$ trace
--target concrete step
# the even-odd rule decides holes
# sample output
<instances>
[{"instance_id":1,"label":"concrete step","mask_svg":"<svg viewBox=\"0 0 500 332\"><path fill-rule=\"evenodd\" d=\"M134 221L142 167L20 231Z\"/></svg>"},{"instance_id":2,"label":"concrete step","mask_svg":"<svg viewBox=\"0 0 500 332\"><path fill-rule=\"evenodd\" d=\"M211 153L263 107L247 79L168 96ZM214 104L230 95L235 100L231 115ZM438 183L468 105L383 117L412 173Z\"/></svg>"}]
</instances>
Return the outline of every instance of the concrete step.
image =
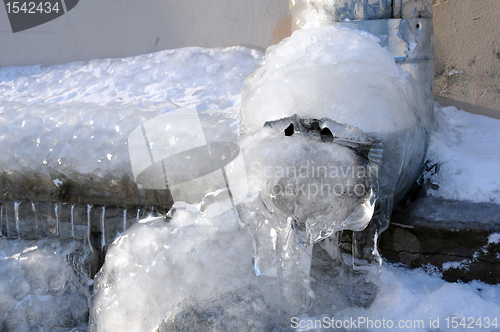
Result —
<instances>
[{"instance_id":1,"label":"concrete step","mask_svg":"<svg viewBox=\"0 0 500 332\"><path fill-rule=\"evenodd\" d=\"M411 203L398 206L394 209L389 228L382 234L379 247L383 257L391 261L400 262L412 267L425 267L429 269L437 269L446 281L464 281L479 280L493 284L500 283L500 205L488 203L473 203L462 201L453 201L427 196L418 199Z\"/></svg>"}]
</instances>

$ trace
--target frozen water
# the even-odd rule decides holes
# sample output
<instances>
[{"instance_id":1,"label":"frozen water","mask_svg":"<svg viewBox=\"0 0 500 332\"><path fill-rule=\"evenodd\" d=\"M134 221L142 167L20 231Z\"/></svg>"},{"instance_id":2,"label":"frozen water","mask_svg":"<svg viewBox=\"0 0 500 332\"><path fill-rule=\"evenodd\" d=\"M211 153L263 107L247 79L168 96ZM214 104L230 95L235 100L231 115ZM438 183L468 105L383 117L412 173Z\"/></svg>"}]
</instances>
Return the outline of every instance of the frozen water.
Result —
<instances>
[{"instance_id":1,"label":"frozen water","mask_svg":"<svg viewBox=\"0 0 500 332\"><path fill-rule=\"evenodd\" d=\"M364 157L345 145L323 141L319 132L298 132L297 125L294 133L287 137L281 129L282 119L272 128L264 128L256 132L243 135L238 142L241 148L243 158L246 162L246 175L249 194L238 206L241 219L254 239L254 268L261 281L269 288L273 283L279 291L283 321L292 315L308 311L311 299L314 295L309 286L310 282L309 274L312 250L311 245L324 239L341 230L361 230L365 228L373 214L375 192L368 182L369 178L368 162ZM300 119L294 118L295 125L300 124Z\"/></svg>"},{"instance_id":2,"label":"frozen water","mask_svg":"<svg viewBox=\"0 0 500 332\"><path fill-rule=\"evenodd\" d=\"M374 36L364 33L327 26L318 28L302 29L294 32L292 36L280 44L268 48L263 64L246 78L242 95L241 124L244 132L252 132L262 127L265 122L289 117L295 114L300 117L317 119L326 118L355 127L382 144L379 179L381 192L381 197L394 195L397 201L406 193L420 174L426 145L426 134L418 116L421 105L417 101L412 79L396 65L389 51L381 47Z\"/></svg>"},{"instance_id":3,"label":"frozen water","mask_svg":"<svg viewBox=\"0 0 500 332\"><path fill-rule=\"evenodd\" d=\"M266 315L266 306L251 289L255 284L255 276L252 270L252 248L250 235L239 227L238 220L234 211L227 212L214 218L208 218L193 205L186 208L174 208L171 220L167 222L162 218L142 221L131 228L109 249L102 272L97 277L97 292L95 296L92 323L92 330L97 331L151 331L158 327L161 321L170 317L176 321L183 318L175 315L185 310L186 305L205 306L210 310L213 303L241 289L242 295L247 300L246 304L255 310L255 315ZM220 209L215 202L208 209ZM190 322L188 318L184 323L187 327Z\"/></svg>"},{"instance_id":4,"label":"frozen water","mask_svg":"<svg viewBox=\"0 0 500 332\"><path fill-rule=\"evenodd\" d=\"M333 21L365 20L378 19L384 19L391 18L392 14L392 0L376 0L367 2L362 0L333 0L327 1L319 0L291 0L290 2L293 15L297 21L293 22L294 26L299 27L309 26L312 24L322 24ZM298 14L294 13L295 10Z\"/></svg>"},{"instance_id":5,"label":"frozen water","mask_svg":"<svg viewBox=\"0 0 500 332\"><path fill-rule=\"evenodd\" d=\"M171 107L170 104L161 104L166 99L182 106L197 106L211 110L203 115L215 123L222 109L226 119L211 133L215 136L223 131L233 138L238 129L237 113L240 105L240 91L245 76L256 67L261 58L261 53L243 48L208 50L195 47L124 59L95 60L89 63L73 63L68 65L0 68L0 115L3 167L7 167L7 157L14 167L35 168L42 164L50 148L47 147L40 155L35 138L48 136L50 144L59 143L60 153L64 148L63 139L70 138L73 127L60 122L77 115L81 125L92 132L106 132L111 138L125 138L117 135L114 126L103 125L93 128L89 122L101 110L112 110L98 115L111 121L126 121L127 115L135 119L134 107L140 116L151 113L160 114L163 106ZM108 273L105 268L96 298L104 304L98 312L96 322L113 330L115 325L131 331L136 326L161 326L164 332L186 327L187 322L199 322L193 330L203 329L206 325L222 331L269 331L277 324L274 307L267 307L265 294L261 293L252 267L251 237L235 226L235 221L227 215L227 227L181 208L169 224L149 221L136 226L126 234L106 264L121 267ZM476 282L466 284L446 283L439 276L430 276L422 270L409 270L384 263L376 299L369 297L374 290L367 286L365 296L351 296L356 289L348 285L344 291L346 297L355 299L343 299L340 293L330 293L317 285L321 280L332 281L336 276L323 276L315 270L318 263L332 273L331 262L324 258L315 263L315 252L313 255L311 286L317 303L323 303L322 312L310 313L310 317L390 319L397 323L400 320L424 319L425 327L421 331L429 331L429 319L440 317L441 329L444 329L446 317L494 317L500 312L500 286ZM62 259L64 248L57 251L61 257L50 256L53 249L22 252L36 245L38 248L53 248L57 244L41 242L19 242L0 238L5 253L0 262L0 330L19 325L19 331L68 330L63 326L83 322L64 315L73 307L73 317L81 317L88 292L72 279L66 285L75 290L61 297L45 286L55 271L69 271ZM437 119L440 124L431 135L430 161L441 165L439 173L432 175L432 181L440 186L434 194L447 198L498 202L498 121L449 108L439 111ZM89 137L71 143L74 150L83 153L81 158L74 152L74 167L98 170L99 167L103 174L130 167L125 163L113 161L115 155L105 145L97 145L105 150L86 152L93 149L93 141ZM353 308L345 303L374 303L368 308ZM12 154L4 152L21 144L13 161ZM124 120L115 119L113 112L123 112ZM54 187L63 181L59 177L51 178ZM52 301L39 302L49 292ZM51 159L54 167L62 167L55 159ZM153 310L156 303L165 313ZM156 75L151 76L157 67L163 68ZM29 272L35 265L38 275ZM153 275L142 281L138 276ZM176 243L168 248L166 240ZM107 159L107 153L113 154L112 160ZM130 322L131 329L121 323ZM87 160L89 153L96 160ZM458 164L462 173L455 171ZM178 254L178 259L169 252Z\"/></svg>"},{"instance_id":6,"label":"frozen water","mask_svg":"<svg viewBox=\"0 0 500 332\"><path fill-rule=\"evenodd\" d=\"M364 0L291 0L290 4L293 20L292 25L294 30L312 25L327 24L332 21L339 22L344 22L354 20L371 20L397 18L432 18L432 0L372 0L368 1Z\"/></svg>"},{"instance_id":7,"label":"frozen water","mask_svg":"<svg viewBox=\"0 0 500 332\"><path fill-rule=\"evenodd\" d=\"M200 330L227 331L289 331L293 322L323 320L346 320L368 324L367 318L377 324L390 321L394 324L423 321L420 326L408 330L421 331L433 331L429 322L439 319L441 329L446 330L446 318L456 317L460 320L472 318L489 317L491 323L500 311L500 287L475 281L466 284L445 282L437 274L431 275L421 269L411 270L385 262L380 278L363 279L368 275L357 275L350 270L331 268L339 262L331 260L322 249L316 246L312 257L311 286L315 294L316 309L288 322L282 328L277 318L276 303L269 302L252 270L251 236L239 227L236 215L230 212L209 220L194 206L178 208L168 223L163 219L149 219L135 225L110 249L104 268L97 280L98 286L92 312L94 316L92 330L100 331L152 331L159 327L158 331ZM484 331L497 331L497 327L491 325ZM364 324L361 330L373 330Z\"/></svg>"},{"instance_id":8,"label":"frozen water","mask_svg":"<svg viewBox=\"0 0 500 332\"><path fill-rule=\"evenodd\" d=\"M416 182L421 171L426 145L426 131L420 121L421 110L413 80L396 65L391 54L380 46L377 39L369 34L327 26L309 27L294 32L290 38L268 49L262 65L245 79L241 116L243 158L265 171L254 176L260 180L249 184L253 196L239 206L240 215L255 239L256 252L255 269L258 275L276 278L282 302L289 304L284 317L307 311L308 305L310 251L295 244L311 245L345 229L354 230L353 247L356 267L370 269L369 263L382 263L377 248L377 238L387 226L394 201L400 200ZM289 169L311 169L313 174L296 174ZM275 135L265 134L263 127L270 127L276 131ZM372 167L377 171L373 179L367 175ZM360 193L348 191L350 184L354 189L361 188ZM346 174L350 168L353 174L350 178ZM361 168L365 174L355 176ZM331 169L342 170L342 175L333 171ZM255 169L247 169L248 176ZM248 154L245 149L257 151ZM317 174L322 168L325 175ZM332 189L325 194L325 187ZM375 198L378 202L375 213Z\"/></svg>"},{"instance_id":9,"label":"frozen water","mask_svg":"<svg viewBox=\"0 0 500 332\"><path fill-rule=\"evenodd\" d=\"M47 239L36 241L8 240L0 237L0 330L16 332L35 331L84 331L88 320L89 308L89 285L90 277L87 273L86 265L92 257L88 244L82 241L73 240L62 243L53 239Z\"/></svg>"}]
</instances>

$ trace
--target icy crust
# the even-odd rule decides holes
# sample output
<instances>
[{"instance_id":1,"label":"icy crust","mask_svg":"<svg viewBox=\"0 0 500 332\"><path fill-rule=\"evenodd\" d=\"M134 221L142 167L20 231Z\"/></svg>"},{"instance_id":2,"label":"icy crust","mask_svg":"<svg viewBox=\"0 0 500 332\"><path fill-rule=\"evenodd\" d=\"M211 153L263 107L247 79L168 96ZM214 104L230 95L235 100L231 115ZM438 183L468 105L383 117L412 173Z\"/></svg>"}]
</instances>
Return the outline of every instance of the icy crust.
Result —
<instances>
[{"instance_id":1,"label":"icy crust","mask_svg":"<svg viewBox=\"0 0 500 332\"><path fill-rule=\"evenodd\" d=\"M129 205L141 204L149 195L140 192L133 180L127 144L127 138L131 131L141 124L180 105L200 109L200 116L206 120L205 135L224 141L234 140L238 132L236 114L240 105L240 93L244 78L260 61L262 53L240 47L222 49L189 48L162 52L123 59L93 60L87 63L79 62L49 67L39 66L0 68L0 156L2 195L7 199L70 200L79 197L88 203L99 204L103 198L110 204ZM216 112L220 118L211 119Z\"/></svg>"},{"instance_id":2,"label":"icy crust","mask_svg":"<svg viewBox=\"0 0 500 332\"><path fill-rule=\"evenodd\" d=\"M34 331L85 331L89 314L88 299L90 295L89 288L90 277L85 271L84 263L91 253L87 250L88 244L81 241L74 240L68 241L64 244L51 238L38 241L16 241L0 238L0 330L17 332Z\"/></svg>"},{"instance_id":3,"label":"icy crust","mask_svg":"<svg viewBox=\"0 0 500 332\"><path fill-rule=\"evenodd\" d=\"M269 227L277 228L279 223L291 217L294 223L294 230L298 232L299 241L306 245L313 244L337 231L346 230L363 230L371 217L371 213L367 218L361 220L349 218L355 209L369 199L373 191L369 184L370 179L375 182L378 175L378 169L369 167L366 159L352 149L339 144L322 142L318 134L295 134L289 137L282 132L276 132L267 127L255 133L245 135L238 141L246 167L246 177L249 191L248 198L252 198L241 203L249 214L248 220L242 219L259 232L266 233L265 229ZM263 204L268 211L260 211L258 204ZM262 203L253 202L252 199L262 200Z\"/></svg>"},{"instance_id":4,"label":"icy crust","mask_svg":"<svg viewBox=\"0 0 500 332\"><path fill-rule=\"evenodd\" d=\"M183 316L175 316L186 310L186 306L195 305L198 309L209 308L221 298L245 299L245 304L259 315L267 315L266 306L253 289L256 281L252 268L252 242L248 233L239 228L237 216L233 210L213 218L208 218L193 205L185 208L176 209L171 220L167 222L163 218L144 220L127 230L109 249L102 271L98 275L91 322L91 331L154 331L163 319L173 319L177 325ZM187 317L181 325L189 326L194 323ZM221 209L215 202L208 209Z\"/></svg>"},{"instance_id":5,"label":"icy crust","mask_svg":"<svg viewBox=\"0 0 500 332\"><path fill-rule=\"evenodd\" d=\"M51 104L41 106L7 102L0 105L3 123L0 145L5 153L0 154L2 197L9 200L23 199L57 201L82 201L93 204L100 204L103 198L109 205L130 206L145 204L160 205L165 195L141 190L134 181L129 156L127 140L132 130L142 123L172 110L177 106L167 103L159 104L143 107L136 105L110 105L105 107L94 104L84 104L72 103L67 105ZM205 120L205 128L206 136L218 141L232 141L236 139L237 131L237 118L229 112L200 111L200 118Z\"/></svg>"},{"instance_id":6,"label":"icy crust","mask_svg":"<svg viewBox=\"0 0 500 332\"><path fill-rule=\"evenodd\" d=\"M476 203L489 203L500 204L500 179L498 172L500 161L500 150L499 146L500 138L498 131L500 127L500 120L489 118L484 116L471 114L452 107L441 107L436 102L435 107L436 129L431 132L429 148L427 154L427 170L424 175L424 181L433 184L427 191L429 195L440 198L461 201L468 201Z\"/></svg>"},{"instance_id":7,"label":"icy crust","mask_svg":"<svg viewBox=\"0 0 500 332\"><path fill-rule=\"evenodd\" d=\"M409 189L420 175L426 144L426 132L421 123L419 115L423 111L416 95L414 84L410 76L396 65L390 52L379 45L377 38L367 33L328 26L296 30L291 37L278 44L267 49L263 64L246 78L242 94L242 107L240 115L243 132L257 131L267 121L277 120L297 114L300 118L326 118L358 128L377 142L382 143L382 153L380 162L380 185L384 196L395 196L396 200L400 199Z\"/></svg>"},{"instance_id":8,"label":"icy crust","mask_svg":"<svg viewBox=\"0 0 500 332\"><path fill-rule=\"evenodd\" d=\"M275 120L296 114L304 118L318 118L329 117L337 121L357 127L366 133L376 132L387 133L415 127L415 114L418 110L413 87L410 77L396 65L390 52L379 45L376 37L370 34L327 26L297 30L287 39L276 45L270 47L266 52L264 62L246 79L242 95L243 101L241 114L243 129L247 131L253 131L261 127L265 121Z\"/></svg>"}]
</instances>

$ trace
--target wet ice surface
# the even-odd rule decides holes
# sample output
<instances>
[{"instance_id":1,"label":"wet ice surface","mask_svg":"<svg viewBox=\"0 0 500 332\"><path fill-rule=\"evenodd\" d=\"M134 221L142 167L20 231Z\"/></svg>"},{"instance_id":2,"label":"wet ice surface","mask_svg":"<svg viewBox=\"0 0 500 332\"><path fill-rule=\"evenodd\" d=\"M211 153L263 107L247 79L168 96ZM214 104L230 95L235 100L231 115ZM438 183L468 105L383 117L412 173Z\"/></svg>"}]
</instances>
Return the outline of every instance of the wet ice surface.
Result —
<instances>
[{"instance_id":1,"label":"wet ice surface","mask_svg":"<svg viewBox=\"0 0 500 332\"><path fill-rule=\"evenodd\" d=\"M125 138L123 126L135 127L141 115L157 112L163 101L171 101L182 106L192 106L225 112L226 124L234 134L238 129L237 115L243 78L257 66L263 54L243 48L216 50L188 48L125 59L100 60L49 67L0 68L0 113L2 166L17 165L37 169L46 160L56 167L59 159L68 153L76 169L109 172L128 168L124 156L104 143L93 144L90 133L101 135L99 141ZM165 331L174 330L188 322L221 324L219 318L224 318L228 330L267 331L276 326L276 316L270 315L254 287L251 247L247 246L251 238L232 220L213 228L207 226L203 216L190 217L186 212L184 219L173 221L179 231L172 233L174 226L161 224L156 229L149 224L139 224L117 243L114 259L108 259L109 266L121 267L109 272L109 289L119 289L118 293L110 292L100 299L112 308L103 324L119 326L131 316L131 326L160 326ZM72 277L67 279L65 292L60 294L57 285L49 283L54 271L71 271L63 261L71 247L53 249L55 244L41 241L37 250L22 252L35 245L18 241L1 239L2 250L0 275L1 303L0 329L19 326L18 331L28 331L30 322L36 325L32 330L70 330L63 325L79 325L87 310L87 294ZM428 332L429 318L439 317L443 329L446 317L495 317L500 311L500 287L477 282L465 284L445 282L436 275L429 275L422 270L411 270L384 263L376 300L369 309L348 307L339 312L334 300L314 316L355 317L361 316L377 319L407 320L422 319ZM499 176L494 171L498 162L498 121L447 108L437 108L438 131L431 134L431 143L428 157L432 162L441 164L440 172L430 178L441 187L435 194L445 198L499 202ZM83 135L76 141L70 140L75 127L62 125L64 120L73 123ZM180 272L177 283L167 283L163 273ZM332 280L337 276L318 273L312 275L319 280ZM36 138L46 139L42 153L37 145ZM160 303L158 311L151 310L149 303ZM323 255L317 266L330 264ZM73 312L72 316L65 315L69 302ZM329 292L317 292L322 301ZM201 299L196 303L190 299L199 294ZM57 149L49 155L51 145L57 144ZM72 152L64 146L71 141ZM146 281L134 277L148 275ZM94 117L99 126L91 126ZM59 252L54 255L43 248ZM172 240L171 248L163 247ZM129 262L144 262L135 266ZM226 282L213 281L219 277ZM122 126L117 132L115 123Z\"/></svg>"}]
</instances>

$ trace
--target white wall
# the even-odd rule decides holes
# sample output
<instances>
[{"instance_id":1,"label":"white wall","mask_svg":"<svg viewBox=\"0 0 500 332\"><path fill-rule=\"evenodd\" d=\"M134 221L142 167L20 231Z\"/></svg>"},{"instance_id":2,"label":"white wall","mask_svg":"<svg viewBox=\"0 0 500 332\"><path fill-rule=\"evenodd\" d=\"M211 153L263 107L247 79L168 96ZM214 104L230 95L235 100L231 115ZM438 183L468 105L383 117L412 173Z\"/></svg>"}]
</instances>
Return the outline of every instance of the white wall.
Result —
<instances>
[{"instance_id":1,"label":"white wall","mask_svg":"<svg viewBox=\"0 0 500 332\"><path fill-rule=\"evenodd\" d=\"M288 0L123 0L80 0L76 7L57 19L24 31L13 33L10 27L5 6L0 6L0 66L43 64L47 65L99 58L124 57L187 46L220 47L236 45L256 46L263 49L283 37L290 24Z\"/></svg>"}]
</instances>

